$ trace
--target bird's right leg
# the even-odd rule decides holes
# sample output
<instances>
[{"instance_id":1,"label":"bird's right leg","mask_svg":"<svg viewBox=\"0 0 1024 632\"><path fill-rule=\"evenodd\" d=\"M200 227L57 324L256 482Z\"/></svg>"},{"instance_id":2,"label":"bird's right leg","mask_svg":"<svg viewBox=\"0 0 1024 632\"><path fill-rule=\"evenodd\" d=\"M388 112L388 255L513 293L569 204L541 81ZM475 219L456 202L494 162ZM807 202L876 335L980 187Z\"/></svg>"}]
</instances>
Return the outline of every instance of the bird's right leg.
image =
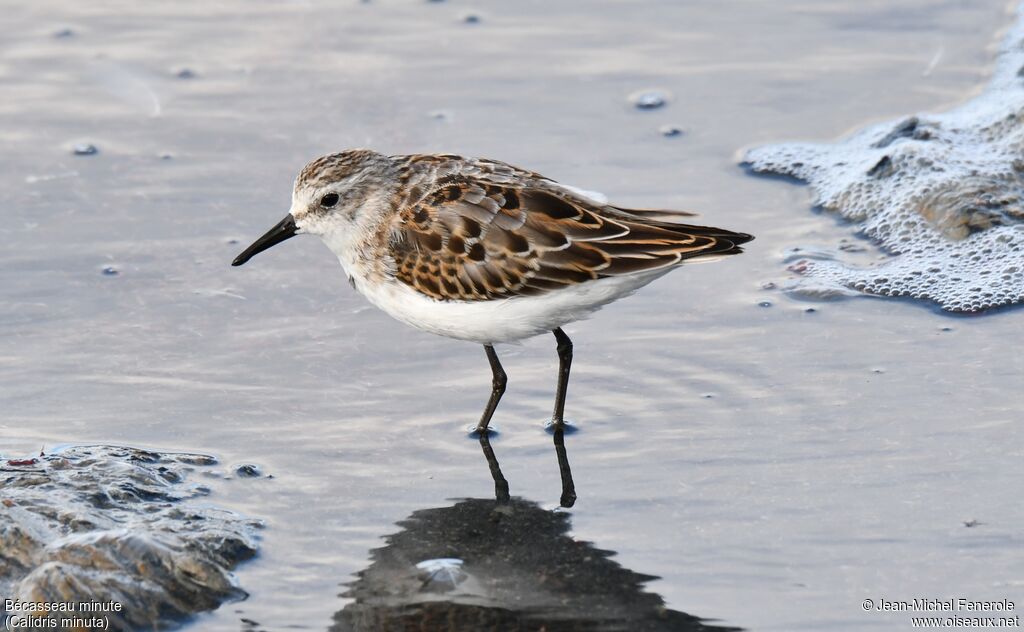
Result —
<instances>
[{"instance_id":1,"label":"bird's right leg","mask_svg":"<svg viewBox=\"0 0 1024 632\"><path fill-rule=\"evenodd\" d=\"M507 377L494 350L493 345L484 345L485 352L489 361L492 372L492 391L486 407L475 431L483 436L487 433L487 429L496 408L505 390L507 382Z\"/></svg>"}]
</instances>

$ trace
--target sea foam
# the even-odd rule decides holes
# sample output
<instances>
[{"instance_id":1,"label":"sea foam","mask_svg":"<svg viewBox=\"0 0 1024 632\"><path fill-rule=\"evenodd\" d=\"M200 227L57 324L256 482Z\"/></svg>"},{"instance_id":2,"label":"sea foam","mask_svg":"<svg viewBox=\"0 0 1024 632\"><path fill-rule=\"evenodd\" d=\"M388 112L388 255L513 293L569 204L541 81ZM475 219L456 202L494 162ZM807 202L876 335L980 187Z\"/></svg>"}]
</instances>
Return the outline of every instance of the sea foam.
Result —
<instances>
[{"instance_id":1,"label":"sea foam","mask_svg":"<svg viewBox=\"0 0 1024 632\"><path fill-rule=\"evenodd\" d=\"M1024 301L1024 93L1024 3L1016 11L1016 21L999 50L993 78L982 94L950 111L939 114L920 114L866 128L836 143L782 143L754 148L745 154L744 161L754 172L787 175L807 182L815 193L815 204L852 221L889 256L867 268L831 258L797 260L790 268L801 277L789 290L812 296L858 293L929 300L952 312L975 312Z\"/></svg>"}]
</instances>

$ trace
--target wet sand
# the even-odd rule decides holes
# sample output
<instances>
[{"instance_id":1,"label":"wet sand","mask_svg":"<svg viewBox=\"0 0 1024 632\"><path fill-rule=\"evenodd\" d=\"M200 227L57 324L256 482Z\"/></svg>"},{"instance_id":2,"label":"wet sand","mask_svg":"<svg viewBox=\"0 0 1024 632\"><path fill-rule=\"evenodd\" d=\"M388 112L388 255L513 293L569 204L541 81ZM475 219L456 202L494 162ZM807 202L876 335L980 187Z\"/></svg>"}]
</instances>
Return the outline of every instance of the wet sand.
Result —
<instances>
[{"instance_id":1,"label":"wet sand","mask_svg":"<svg viewBox=\"0 0 1024 632\"><path fill-rule=\"evenodd\" d=\"M225 465L254 461L276 476L247 486L212 485L211 502L266 521L260 555L235 573L250 598L198 618L192 630L238 630L243 617L266 629L325 629L352 599L338 596L397 523L419 510L454 506L457 498L491 498L494 486L478 445L463 433L487 400L490 377L481 349L408 329L369 307L348 285L331 253L314 241L292 240L238 270L227 265L238 251L286 213L294 173L312 156L346 147L369 146L384 152L448 151L499 158L606 195L616 204L696 209L704 221L758 236L741 257L679 270L568 330L576 345L567 414L582 429L566 439L579 499L571 511L571 537L611 551L622 568L661 577L646 586L674 610L754 630L908 629L908 613L863 612L863 599L960 596L1023 601L1019 493L1024 440L1020 428L1019 310L957 318L916 303L882 298L806 303L761 286L784 281L786 254L794 248L833 247L853 231L833 216L809 211L810 191L779 179L752 177L736 165L741 147L783 140L831 140L866 123L954 105L982 89L1009 13L1005 3L864 2L588 3L585 11L548 3L408 2L233 3L191 6L41 2L6 9L0 50L0 135L4 143L0 264L0 452L6 457L34 454L41 444L108 443L216 454ZM511 381L494 421L501 433L492 442L513 494L551 509L559 504L559 472L551 439L540 427L553 397L556 360L553 339L498 348ZM666 107L638 112L626 96L651 87L672 93ZM72 156L73 145L94 143L96 155ZM677 124L686 133L666 139L658 129Z\"/></svg>"}]
</instances>

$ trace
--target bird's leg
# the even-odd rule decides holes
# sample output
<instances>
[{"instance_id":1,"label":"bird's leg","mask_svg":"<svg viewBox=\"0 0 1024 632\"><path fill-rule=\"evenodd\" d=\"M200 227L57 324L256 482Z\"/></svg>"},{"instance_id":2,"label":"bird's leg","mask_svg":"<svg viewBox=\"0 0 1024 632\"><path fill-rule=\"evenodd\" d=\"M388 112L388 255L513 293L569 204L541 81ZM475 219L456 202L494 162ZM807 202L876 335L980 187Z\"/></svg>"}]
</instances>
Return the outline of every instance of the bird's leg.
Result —
<instances>
[{"instance_id":1,"label":"bird's leg","mask_svg":"<svg viewBox=\"0 0 1024 632\"><path fill-rule=\"evenodd\" d=\"M577 498L564 442L564 429L561 427L556 427L554 433L554 441L559 467L562 486L562 492L560 500L560 505L565 508L569 508L573 506Z\"/></svg>"},{"instance_id":2,"label":"bird's leg","mask_svg":"<svg viewBox=\"0 0 1024 632\"><path fill-rule=\"evenodd\" d=\"M573 351L572 341L559 327L553 330L557 342L557 350L559 358L559 369L558 382L552 420L552 426L557 430L563 427L564 419L563 420L565 402Z\"/></svg>"},{"instance_id":3,"label":"bird's leg","mask_svg":"<svg viewBox=\"0 0 1024 632\"><path fill-rule=\"evenodd\" d=\"M552 416L552 424L556 454L558 461L562 486L560 505L567 508L573 506L577 498L564 442L564 410L573 352L572 341L561 328L555 328L553 333L557 341L557 350L559 358L559 371L554 410Z\"/></svg>"},{"instance_id":4,"label":"bird's leg","mask_svg":"<svg viewBox=\"0 0 1024 632\"><path fill-rule=\"evenodd\" d=\"M495 410L505 390L507 382L507 377L494 350L493 345L484 345L485 352L489 361L492 372L492 391L486 407L477 426L476 431L482 436L486 435L488 426Z\"/></svg>"},{"instance_id":5,"label":"bird's leg","mask_svg":"<svg viewBox=\"0 0 1024 632\"><path fill-rule=\"evenodd\" d=\"M500 503L506 503L510 500L509 486L500 469L500 467L489 441L487 432L482 432L479 437L479 441L490 470L495 487L495 492L496 500Z\"/></svg>"}]
</instances>

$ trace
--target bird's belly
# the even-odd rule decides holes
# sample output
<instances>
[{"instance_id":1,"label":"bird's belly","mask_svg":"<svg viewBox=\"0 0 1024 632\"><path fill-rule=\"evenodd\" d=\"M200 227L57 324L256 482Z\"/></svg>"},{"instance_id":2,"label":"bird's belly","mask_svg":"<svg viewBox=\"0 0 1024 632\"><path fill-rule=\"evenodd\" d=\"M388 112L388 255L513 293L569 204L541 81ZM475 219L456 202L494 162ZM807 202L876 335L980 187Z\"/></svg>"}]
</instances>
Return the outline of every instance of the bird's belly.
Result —
<instances>
[{"instance_id":1,"label":"bird's belly","mask_svg":"<svg viewBox=\"0 0 1024 632\"><path fill-rule=\"evenodd\" d=\"M588 316L602 306L632 292L665 272L660 271L644 275L605 278L567 287L544 295L480 301L438 301L422 295L400 282L392 280L384 283L356 283L357 289L375 305L396 319L419 329L447 337L486 344L515 341L550 331L565 324Z\"/></svg>"}]
</instances>

